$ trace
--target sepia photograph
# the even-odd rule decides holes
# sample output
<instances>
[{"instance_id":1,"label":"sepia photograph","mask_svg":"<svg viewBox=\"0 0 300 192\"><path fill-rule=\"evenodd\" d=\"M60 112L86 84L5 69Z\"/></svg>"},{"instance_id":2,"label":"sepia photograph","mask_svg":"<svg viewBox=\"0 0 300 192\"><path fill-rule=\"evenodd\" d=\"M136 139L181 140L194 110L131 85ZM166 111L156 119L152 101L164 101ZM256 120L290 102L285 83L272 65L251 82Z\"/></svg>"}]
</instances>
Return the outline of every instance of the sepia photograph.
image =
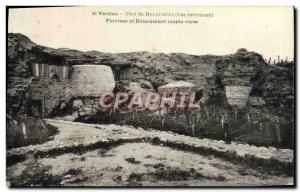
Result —
<instances>
[{"instance_id":1,"label":"sepia photograph","mask_svg":"<svg viewBox=\"0 0 300 192\"><path fill-rule=\"evenodd\" d=\"M6 6L7 33L6 38L6 184L8 188L55 187L202 187L210 188L221 187L295 187L296 108L295 87L295 8L291 6L63 6L46 7L28 6Z\"/></svg>"}]
</instances>

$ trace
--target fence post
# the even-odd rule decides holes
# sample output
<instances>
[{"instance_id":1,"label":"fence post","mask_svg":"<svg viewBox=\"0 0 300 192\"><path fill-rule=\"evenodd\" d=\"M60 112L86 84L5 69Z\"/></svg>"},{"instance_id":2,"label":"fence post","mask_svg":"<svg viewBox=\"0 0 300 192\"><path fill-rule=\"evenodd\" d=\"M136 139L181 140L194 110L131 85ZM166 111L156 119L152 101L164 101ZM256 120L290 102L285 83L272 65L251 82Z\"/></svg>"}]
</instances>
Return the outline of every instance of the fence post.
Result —
<instances>
[{"instance_id":1,"label":"fence post","mask_svg":"<svg viewBox=\"0 0 300 192\"><path fill-rule=\"evenodd\" d=\"M279 120L277 119L274 121L276 122L275 127L276 135L277 139L276 137L278 143L281 143L281 133L279 124Z\"/></svg>"}]
</instances>

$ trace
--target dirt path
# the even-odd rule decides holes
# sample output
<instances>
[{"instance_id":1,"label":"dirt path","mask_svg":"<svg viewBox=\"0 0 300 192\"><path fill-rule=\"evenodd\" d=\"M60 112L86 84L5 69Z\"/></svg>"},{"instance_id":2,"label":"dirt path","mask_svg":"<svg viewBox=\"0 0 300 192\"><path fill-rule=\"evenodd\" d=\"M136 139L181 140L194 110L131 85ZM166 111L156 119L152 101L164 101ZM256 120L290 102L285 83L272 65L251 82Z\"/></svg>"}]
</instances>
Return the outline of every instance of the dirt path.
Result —
<instances>
[{"instance_id":1,"label":"dirt path","mask_svg":"<svg viewBox=\"0 0 300 192\"><path fill-rule=\"evenodd\" d=\"M280 150L273 148L257 147L233 143L228 145L221 141L194 138L164 131L138 129L127 126L107 125L94 125L53 120L46 120L52 125L58 127L59 132L52 141L41 144L12 149L7 152L8 165L7 170L7 179L11 186L122 186L186 186L232 186L293 185L292 167L293 150Z\"/></svg>"}]
</instances>

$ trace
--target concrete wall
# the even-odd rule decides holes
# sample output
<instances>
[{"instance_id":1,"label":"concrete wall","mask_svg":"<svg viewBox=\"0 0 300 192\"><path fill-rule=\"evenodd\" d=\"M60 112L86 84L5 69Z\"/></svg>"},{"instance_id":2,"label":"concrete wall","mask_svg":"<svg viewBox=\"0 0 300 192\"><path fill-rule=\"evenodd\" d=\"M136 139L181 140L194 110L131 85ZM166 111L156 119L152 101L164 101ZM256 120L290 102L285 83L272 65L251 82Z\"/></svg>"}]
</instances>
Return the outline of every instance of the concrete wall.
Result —
<instances>
[{"instance_id":1,"label":"concrete wall","mask_svg":"<svg viewBox=\"0 0 300 192\"><path fill-rule=\"evenodd\" d=\"M59 79L67 79L69 74L69 67L64 65L55 65L41 64L35 63L33 64L32 65L32 72L33 76L38 77L48 77L52 78L56 76Z\"/></svg>"},{"instance_id":2,"label":"concrete wall","mask_svg":"<svg viewBox=\"0 0 300 192\"><path fill-rule=\"evenodd\" d=\"M247 105L249 98L249 97L252 87L246 86L225 86L226 95L227 101L229 105L234 107L243 108Z\"/></svg>"},{"instance_id":3,"label":"concrete wall","mask_svg":"<svg viewBox=\"0 0 300 192\"><path fill-rule=\"evenodd\" d=\"M66 100L71 97L71 91L69 87L69 81L68 79L57 81L59 80L54 80L51 78L46 77L42 77L32 84L29 90L29 96L30 100L35 101L40 101L42 105L41 107L42 111L41 112L45 115L46 115L52 111L62 100ZM31 110L30 108L27 110Z\"/></svg>"},{"instance_id":4,"label":"concrete wall","mask_svg":"<svg viewBox=\"0 0 300 192\"><path fill-rule=\"evenodd\" d=\"M41 64L33 64L33 71L34 76L38 77L30 87L29 92L29 96L30 100L28 104L28 109L26 110L31 110L30 106L35 105L41 105L36 107L41 109L41 113L44 115L48 114L63 101L67 101L73 97L85 97L91 96L96 97L100 96L103 92L112 92L115 86L115 83L112 71L109 66L97 65L83 65L73 66L72 69L71 79L67 78L68 74L68 68L65 66L60 66ZM53 79L52 72L60 77L59 79ZM55 73L56 70L59 73Z\"/></svg>"},{"instance_id":5,"label":"concrete wall","mask_svg":"<svg viewBox=\"0 0 300 192\"><path fill-rule=\"evenodd\" d=\"M71 82L71 87L73 94L73 96L92 96L96 97L99 96L105 92L112 92L115 86L115 82L112 70L109 66L101 65L75 65L72 67Z\"/></svg>"}]
</instances>

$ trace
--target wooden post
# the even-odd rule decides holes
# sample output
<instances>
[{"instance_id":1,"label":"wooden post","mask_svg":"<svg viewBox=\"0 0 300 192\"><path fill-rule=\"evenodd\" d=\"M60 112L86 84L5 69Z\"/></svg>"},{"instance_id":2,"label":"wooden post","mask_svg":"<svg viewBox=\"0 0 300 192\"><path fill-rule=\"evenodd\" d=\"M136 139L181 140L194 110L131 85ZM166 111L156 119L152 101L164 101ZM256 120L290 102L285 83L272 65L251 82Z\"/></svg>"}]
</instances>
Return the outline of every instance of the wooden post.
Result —
<instances>
[{"instance_id":1,"label":"wooden post","mask_svg":"<svg viewBox=\"0 0 300 192\"><path fill-rule=\"evenodd\" d=\"M224 131L224 115L222 115L221 120L221 126Z\"/></svg>"},{"instance_id":2,"label":"wooden post","mask_svg":"<svg viewBox=\"0 0 300 192\"><path fill-rule=\"evenodd\" d=\"M194 117L192 112L191 114L191 122L192 136L196 135L195 134L194 125Z\"/></svg>"},{"instance_id":3,"label":"wooden post","mask_svg":"<svg viewBox=\"0 0 300 192\"><path fill-rule=\"evenodd\" d=\"M22 130L24 137L25 140L27 140L27 137L26 126L24 122L21 123L22 126Z\"/></svg>"},{"instance_id":4,"label":"wooden post","mask_svg":"<svg viewBox=\"0 0 300 192\"><path fill-rule=\"evenodd\" d=\"M92 107L91 112L91 116L93 116L93 111L94 103L92 99L92 105L91 103Z\"/></svg>"},{"instance_id":5,"label":"wooden post","mask_svg":"<svg viewBox=\"0 0 300 192\"><path fill-rule=\"evenodd\" d=\"M276 121L275 128L277 140L278 143L281 143L281 133L279 124L279 120L277 119L276 119L275 123Z\"/></svg>"},{"instance_id":6,"label":"wooden post","mask_svg":"<svg viewBox=\"0 0 300 192\"><path fill-rule=\"evenodd\" d=\"M234 109L234 114L236 120L237 118L237 111L235 107Z\"/></svg>"},{"instance_id":7,"label":"wooden post","mask_svg":"<svg viewBox=\"0 0 300 192\"><path fill-rule=\"evenodd\" d=\"M261 121L259 124L259 129L261 133L263 129L263 123Z\"/></svg>"},{"instance_id":8,"label":"wooden post","mask_svg":"<svg viewBox=\"0 0 300 192\"><path fill-rule=\"evenodd\" d=\"M252 128L251 127L251 122L250 115L251 114L247 113L248 125L248 129Z\"/></svg>"}]
</instances>

